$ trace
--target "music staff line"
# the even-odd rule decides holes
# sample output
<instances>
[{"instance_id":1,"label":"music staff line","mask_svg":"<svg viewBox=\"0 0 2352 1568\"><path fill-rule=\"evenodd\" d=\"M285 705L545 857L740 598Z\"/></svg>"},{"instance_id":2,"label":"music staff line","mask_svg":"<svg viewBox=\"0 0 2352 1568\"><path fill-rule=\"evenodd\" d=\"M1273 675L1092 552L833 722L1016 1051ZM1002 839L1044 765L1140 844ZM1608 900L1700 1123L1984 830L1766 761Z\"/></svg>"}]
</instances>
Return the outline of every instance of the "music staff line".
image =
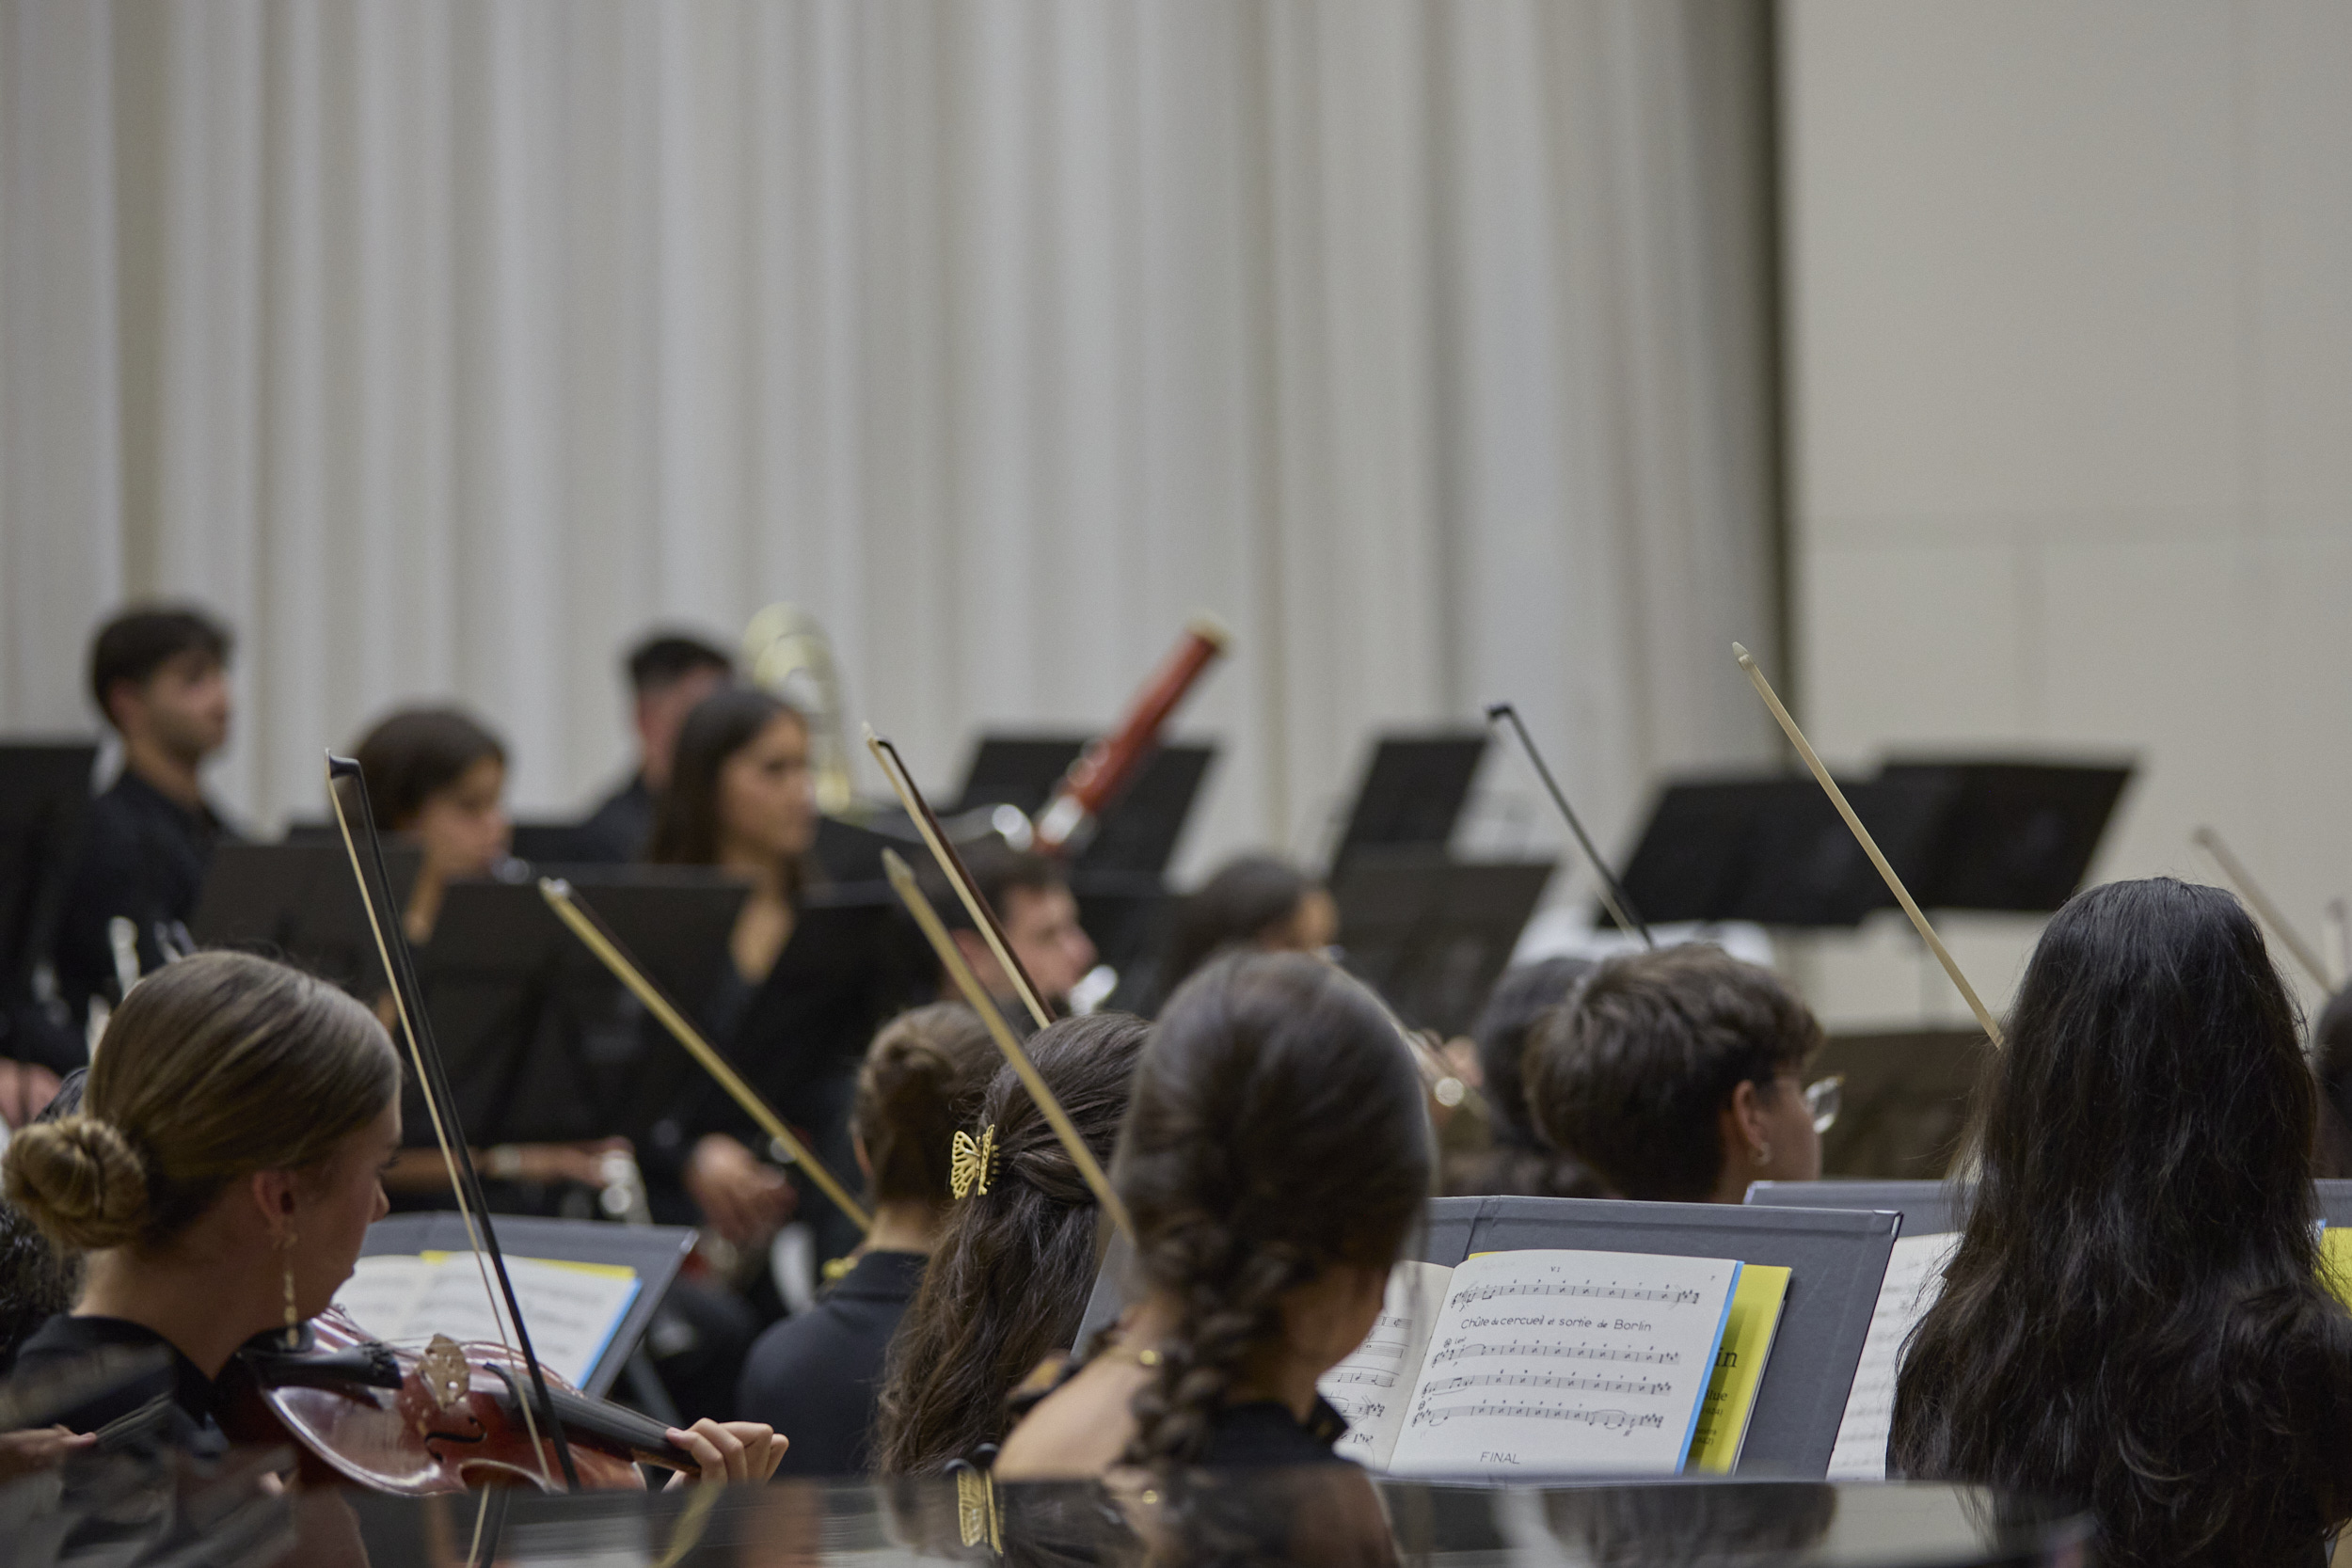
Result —
<instances>
[{"instance_id":1,"label":"music staff line","mask_svg":"<svg viewBox=\"0 0 2352 1568\"><path fill-rule=\"evenodd\" d=\"M1533 1341L1502 1344L1468 1343L1445 1348L1429 1356L1430 1365L1442 1365L1468 1357L1517 1356L1616 1362L1665 1366L1678 1366L1682 1357L1679 1352Z\"/></svg>"},{"instance_id":2,"label":"music staff line","mask_svg":"<svg viewBox=\"0 0 2352 1568\"><path fill-rule=\"evenodd\" d=\"M1444 1406L1424 1405L1414 1412L1409 1424L1414 1427L1437 1427L1453 1418L1493 1417L1561 1421L1597 1426L1604 1430L1630 1432L1663 1428L1665 1418L1663 1413L1636 1413L1614 1409L1597 1410L1581 1406L1566 1407L1519 1402L1481 1401Z\"/></svg>"},{"instance_id":3,"label":"music staff line","mask_svg":"<svg viewBox=\"0 0 2352 1568\"><path fill-rule=\"evenodd\" d=\"M1455 1293L1452 1302L1464 1305L1497 1299L1530 1296L1639 1302L1653 1302L1669 1306L1691 1306L1702 1304L1705 1292L1689 1288L1653 1288L1603 1285L1551 1285L1536 1282L1509 1282L1468 1288Z\"/></svg>"}]
</instances>

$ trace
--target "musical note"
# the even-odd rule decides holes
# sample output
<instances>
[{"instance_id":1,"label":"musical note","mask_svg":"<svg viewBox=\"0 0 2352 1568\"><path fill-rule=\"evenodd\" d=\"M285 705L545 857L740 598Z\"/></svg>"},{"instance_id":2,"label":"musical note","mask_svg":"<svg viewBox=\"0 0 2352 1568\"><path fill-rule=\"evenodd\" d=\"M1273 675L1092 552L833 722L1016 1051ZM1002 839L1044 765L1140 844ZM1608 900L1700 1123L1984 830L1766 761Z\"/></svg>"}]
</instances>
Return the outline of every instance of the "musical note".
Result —
<instances>
[{"instance_id":1,"label":"musical note","mask_svg":"<svg viewBox=\"0 0 2352 1568\"><path fill-rule=\"evenodd\" d=\"M1423 1385L1423 1396L1459 1391L1466 1388L1502 1386L1536 1386L1600 1393L1622 1393L1648 1397L1671 1394L1675 1386L1669 1381L1630 1380L1571 1374L1528 1373L1479 1377L1458 1376Z\"/></svg>"},{"instance_id":2,"label":"musical note","mask_svg":"<svg viewBox=\"0 0 2352 1568\"><path fill-rule=\"evenodd\" d=\"M1536 1340L1497 1344L1450 1341L1427 1359L1432 1368L1468 1358L1498 1356L1530 1356L1566 1359L1627 1362L1664 1366L1678 1365L1682 1357L1680 1352L1661 1350L1653 1346L1621 1347Z\"/></svg>"},{"instance_id":3,"label":"musical note","mask_svg":"<svg viewBox=\"0 0 2352 1568\"><path fill-rule=\"evenodd\" d=\"M1538 1279L1498 1284L1455 1293L1452 1300L1466 1305L1503 1298L1536 1297L1589 1299L1655 1302L1670 1306L1697 1306L1704 1300L1700 1291L1682 1289L1664 1289L1593 1284L1552 1285Z\"/></svg>"},{"instance_id":4,"label":"musical note","mask_svg":"<svg viewBox=\"0 0 2352 1568\"><path fill-rule=\"evenodd\" d=\"M1468 1418L1500 1418L1576 1423L1626 1433L1664 1429L1664 1412L1629 1412L1619 1409L1596 1410L1581 1406L1564 1406L1518 1402L1478 1402L1416 1408L1409 1425L1433 1428L1454 1419Z\"/></svg>"}]
</instances>

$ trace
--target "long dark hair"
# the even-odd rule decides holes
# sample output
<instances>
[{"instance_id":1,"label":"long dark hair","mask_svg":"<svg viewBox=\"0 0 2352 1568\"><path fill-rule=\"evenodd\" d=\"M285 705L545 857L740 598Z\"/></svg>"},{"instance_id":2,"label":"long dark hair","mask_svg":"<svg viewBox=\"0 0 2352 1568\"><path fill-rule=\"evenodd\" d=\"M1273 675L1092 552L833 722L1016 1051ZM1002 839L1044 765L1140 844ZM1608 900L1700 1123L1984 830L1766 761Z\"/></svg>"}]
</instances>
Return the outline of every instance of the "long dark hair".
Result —
<instances>
[{"instance_id":1,"label":"long dark hair","mask_svg":"<svg viewBox=\"0 0 2352 1568\"><path fill-rule=\"evenodd\" d=\"M1419 1076L1397 1029L1368 990L1330 964L1298 954L1234 954L1204 969L1169 999L1141 1061L1114 1179L1136 1226L1138 1268L1145 1284L1180 1303L1181 1318L1160 1350L1158 1374L1135 1396L1137 1431L1125 1460L1143 1465L1186 1464L1198 1459L1229 1390L1249 1354L1279 1332L1280 1296L1339 1264L1388 1269L1431 1193L1432 1142Z\"/></svg>"},{"instance_id":2,"label":"long dark hair","mask_svg":"<svg viewBox=\"0 0 2352 1568\"><path fill-rule=\"evenodd\" d=\"M1167 995L1224 948L1250 942L1292 918L1317 883L1279 857L1248 853L1230 861L1179 905L1157 982Z\"/></svg>"},{"instance_id":3,"label":"long dark hair","mask_svg":"<svg viewBox=\"0 0 2352 1568\"><path fill-rule=\"evenodd\" d=\"M364 772L371 814L381 828L390 831L407 828L434 796L456 784L472 766L485 759L505 763L504 745L494 733L465 712L453 706L403 709L382 719L358 744L354 752Z\"/></svg>"},{"instance_id":4,"label":"long dark hair","mask_svg":"<svg viewBox=\"0 0 2352 1568\"><path fill-rule=\"evenodd\" d=\"M718 862L721 840L721 777L727 762L755 739L779 716L788 716L805 728L805 718L789 704L756 687L733 687L714 692L693 707L679 729L669 784L659 800L645 858L656 864L711 865ZM787 890L797 895L808 879L807 855L787 868Z\"/></svg>"},{"instance_id":5,"label":"long dark hair","mask_svg":"<svg viewBox=\"0 0 2352 1568\"><path fill-rule=\"evenodd\" d=\"M2160 879L2104 885L2076 896L2049 922L2024 976L2002 1051L1987 1068L1971 1132L1981 1166L1971 1210L1940 1296L1913 1337L1899 1377L1890 1456L1903 1473L2061 1496L2092 1508L2102 1525L2102 1563L2271 1563L2314 1556L2352 1474L2352 1322L2318 1276L2311 1166L2315 1088L2299 1049L2296 1011L2245 910L2223 891Z\"/></svg>"},{"instance_id":6,"label":"long dark hair","mask_svg":"<svg viewBox=\"0 0 2352 1568\"><path fill-rule=\"evenodd\" d=\"M935 1472L1002 1439L1008 1427L1006 1402L1019 1383L1054 1351L1072 1348L1096 1273L1097 1203L1081 1175L1009 1067L992 1079L972 1132L993 1127L996 1162L985 1193L974 1191L953 1204L946 1226L891 1348L880 1395L876 1444L880 1469L894 1473ZM1146 1031L1143 1021L1119 1012L1055 1022L1026 1042L1031 1060L1099 1160L1108 1161Z\"/></svg>"}]
</instances>

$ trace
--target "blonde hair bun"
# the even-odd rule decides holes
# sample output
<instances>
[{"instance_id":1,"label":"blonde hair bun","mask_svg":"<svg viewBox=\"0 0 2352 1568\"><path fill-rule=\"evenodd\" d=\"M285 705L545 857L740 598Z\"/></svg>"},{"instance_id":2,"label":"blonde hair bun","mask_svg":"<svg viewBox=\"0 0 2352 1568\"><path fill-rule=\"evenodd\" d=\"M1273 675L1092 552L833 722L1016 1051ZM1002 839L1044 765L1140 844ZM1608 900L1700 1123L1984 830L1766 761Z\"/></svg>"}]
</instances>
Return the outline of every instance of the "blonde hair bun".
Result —
<instances>
[{"instance_id":1,"label":"blonde hair bun","mask_svg":"<svg viewBox=\"0 0 2352 1568\"><path fill-rule=\"evenodd\" d=\"M50 1237L64 1246L90 1252L124 1245L139 1239L149 1214L145 1164L122 1132L108 1121L79 1115L28 1126L13 1135L5 1157L6 1194Z\"/></svg>"}]
</instances>

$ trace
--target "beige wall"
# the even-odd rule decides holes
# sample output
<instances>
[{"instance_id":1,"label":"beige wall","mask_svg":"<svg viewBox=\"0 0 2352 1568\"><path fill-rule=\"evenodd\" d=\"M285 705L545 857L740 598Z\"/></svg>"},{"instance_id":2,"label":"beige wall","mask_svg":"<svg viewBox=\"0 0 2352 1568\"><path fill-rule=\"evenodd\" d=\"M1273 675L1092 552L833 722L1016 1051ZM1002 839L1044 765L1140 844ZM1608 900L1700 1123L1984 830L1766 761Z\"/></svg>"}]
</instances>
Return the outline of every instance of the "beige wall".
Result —
<instances>
[{"instance_id":1,"label":"beige wall","mask_svg":"<svg viewBox=\"0 0 2352 1568\"><path fill-rule=\"evenodd\" d=\"M2148 0L1784 0L1784 104L1799 706L1823 753L1861 762L1896 748L2137 754L2142 768L2092 876L2217 875L2188 837L2197 823L2215 825L2314 940L2328 900L2352 892L2352 7L2329 0L2151 5ZM1818 948L1810 978L1826 1009L1849 1020L1958 1011L1947 987L1923 987L1897 931ZM1962 926L1955 944L1981 990L2007 997L2033 927L1982 920Z\"/></svg>"}]
</instances>

